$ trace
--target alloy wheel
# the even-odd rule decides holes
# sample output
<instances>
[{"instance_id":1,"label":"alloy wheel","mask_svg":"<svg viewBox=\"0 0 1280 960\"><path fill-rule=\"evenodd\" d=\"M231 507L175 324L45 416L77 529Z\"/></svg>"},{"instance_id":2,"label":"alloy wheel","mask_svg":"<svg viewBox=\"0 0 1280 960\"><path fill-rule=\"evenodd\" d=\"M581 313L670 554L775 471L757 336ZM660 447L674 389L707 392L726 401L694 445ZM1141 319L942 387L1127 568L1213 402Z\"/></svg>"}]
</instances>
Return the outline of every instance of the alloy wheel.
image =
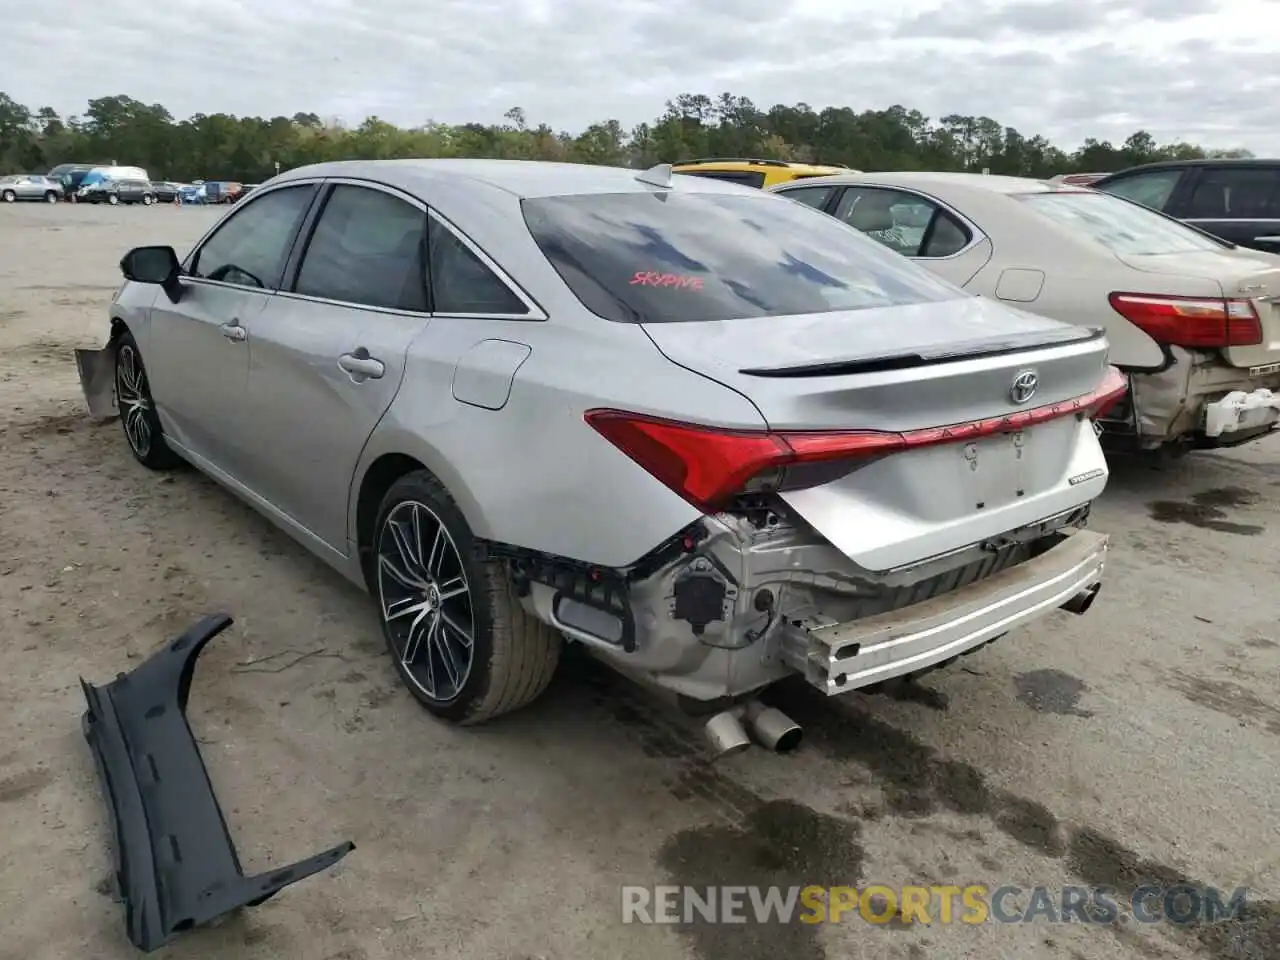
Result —
<instances>
[{"instance_id":1,"label":"alloy wheel","mask_svg":"<svg viewBox=\"0 0 1280 960\"><path fill-rule=\"evenodd\" d=\"M393 650L399 659L404 675L430 700L443 704L456 699L469 679L474 661L474 610L463 561L454 540L437 514L429 506L407 499L390 510L379 533L376 557L380 609Z\"/></svg>"},{"instance_id":2,"label":"alloy wheel","mask_svg":"<svg viewBox=\"0 0 1280 960\"><path fill-rule=\"evenodd\" d=\"M149 415L151 404L145 372L133 347L126 345L119 349L116 368L116 381L117 401L121 414L127 438L136 455L144 460L150 452L152 444L152 430Z\"/></svg>"}]
</instances>

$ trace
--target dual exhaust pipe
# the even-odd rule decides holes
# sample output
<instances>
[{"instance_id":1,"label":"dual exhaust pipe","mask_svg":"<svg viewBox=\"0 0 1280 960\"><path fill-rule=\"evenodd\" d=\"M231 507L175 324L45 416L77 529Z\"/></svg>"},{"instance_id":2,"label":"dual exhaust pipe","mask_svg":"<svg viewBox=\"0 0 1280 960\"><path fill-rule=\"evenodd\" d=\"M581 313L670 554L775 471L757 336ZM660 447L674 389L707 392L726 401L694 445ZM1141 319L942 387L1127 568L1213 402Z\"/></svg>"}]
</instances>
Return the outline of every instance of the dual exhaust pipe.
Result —
<instances>
[{"instance_id":1,"label":"dual exhaust pipe","mask_svg":"<svg viewBox=\"0 0 1280 960\"><path fill-rule=\"evenodd\" d=\"M775 753L789 753L798 746L802 738L802 728L778 709L766 706L757 700L735 706L714 715L705 723L704 732L714 760L740 752L751 746L753 741Z\"/></svg>"}]
</instances>

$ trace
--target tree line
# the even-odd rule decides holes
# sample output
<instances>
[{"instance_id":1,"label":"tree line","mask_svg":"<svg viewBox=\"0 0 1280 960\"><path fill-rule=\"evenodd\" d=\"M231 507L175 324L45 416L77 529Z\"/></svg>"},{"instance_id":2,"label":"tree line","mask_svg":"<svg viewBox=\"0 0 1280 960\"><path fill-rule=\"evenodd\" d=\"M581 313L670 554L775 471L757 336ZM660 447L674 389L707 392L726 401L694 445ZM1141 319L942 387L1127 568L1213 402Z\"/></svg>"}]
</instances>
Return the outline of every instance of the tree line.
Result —
<instances>
[{"instance_id":1,"label":"tree line","mask_svg":"<svg viewBox=\"0 0 1280 960\"><path fill-rule=\"evenodd\" d=\"M847 107L814 108L804 103L761 108L743 96L683 94L668 102L661 116L626 131L616 119L593 123L580 133L557 132L545 124L532 125L520 107L509 110L500 124L430 122L407 130L372 116L354 127L307 112L268 118L211 113L178 120L164 107L120 95L91 99L82 115L63 117L49 106L33 109L0 92L0 173L41 173L65 161L143 166L155 179L259 182L282 170L325 160L415 157L478 157L569 161L642 167L696 157L741 156L840 164L867 170L915 169L977 171L1044 178L1068 172L1107 172L1154 160L1251 155L1247 150L1211 151L1185 141L1159 145L1149 132L1139 130L1119 144L1090 138L1070 153L1039 135L1028 136L987 117L948 115L935 120L900 105L859 112Z\"/></svg>"}]
</instances>

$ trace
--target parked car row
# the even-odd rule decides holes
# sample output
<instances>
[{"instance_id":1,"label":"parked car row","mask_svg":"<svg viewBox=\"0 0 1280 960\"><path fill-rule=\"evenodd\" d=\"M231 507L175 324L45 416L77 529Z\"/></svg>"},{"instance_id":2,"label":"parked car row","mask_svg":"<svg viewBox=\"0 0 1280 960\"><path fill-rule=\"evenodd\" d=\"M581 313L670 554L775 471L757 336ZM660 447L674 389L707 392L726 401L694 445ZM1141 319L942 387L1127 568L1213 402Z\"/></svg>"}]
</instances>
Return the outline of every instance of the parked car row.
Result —
<instances>
[{"instance_id":1,"label":"parked car row","mask_svg":"<svg viewBox=\"0 0 1280 960\"><path fill-rule=\"evenodd\" d=\"M779 186L774 191L829 213L965 290L1075 325L1105 328L1112 362L1131 378L1129 401L1100 420L1111 442L1170 451L1237 445L1270 433L1280 414L1280 257L1236 247L1138 204L1088 188L1020 178L968 174L903 172L841 175Z\"/></svg>"},{"instance_id":2,"label":"parked car row","mask_svg":"<svg viewBox=\"0 0 1280 960\"><path fill-rule=\"evenodd\" d=\"M63 199L78 202L117 204L194 203L235 203L256 185L231 182L197 180L190 184L152 180L145 169L138 167L69 163L56 166L45 175L15 175L0 182L12 181L7 192L0 187L0 198L10 202L28 199L36 199L54 202Z\"/></svg>"},{"instance_id":3,"label":"parked car row","mask_svg":"<svg viewBox=\"0 0 1280 960\"><path fill-rule=\"evenodd\" d=\"M105 348L77 353L90 412L120 417L131 454L152 470L189 462L224 484L373 596L392 661L408 689L437 717L474 724L529 703L547 686L565 640L579 643L627 675L702 704L731 703L705 727L718 751L747 746L746 726L774 748L794 742L795 725L754 698L771 683L796 674L827 696L939 667L1057 609L1085 613L1101 587L1109 538L1086 527L1109 470L1093 423L1126 394L1102 330L1029 314L1024 301L975 296L817 207L708 177L571 164L444 160L326 162L280 174L235 206L183 257L169 247L140 247L125 255ZM902 230L895 243L966 258L987 235L913 203L896 221L892 203L871 225ZM844 192L848 174L801 183ZM254 409L250 423L224 416L230 406Z\"/></svg>"}]
</instances>

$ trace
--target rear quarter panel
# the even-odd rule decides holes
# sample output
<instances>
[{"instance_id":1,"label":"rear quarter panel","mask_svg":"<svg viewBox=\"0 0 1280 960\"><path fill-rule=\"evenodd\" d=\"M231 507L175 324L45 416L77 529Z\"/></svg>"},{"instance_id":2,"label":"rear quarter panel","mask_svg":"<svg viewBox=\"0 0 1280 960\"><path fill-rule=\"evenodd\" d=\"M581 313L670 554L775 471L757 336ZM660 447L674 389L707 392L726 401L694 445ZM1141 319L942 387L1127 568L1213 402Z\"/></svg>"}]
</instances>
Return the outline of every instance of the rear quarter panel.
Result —
<instances>
[{"instance_id":1,"label":"rear quarter panel","mask_svg":"<svg viewBox=\"0 0 1280 960\"><path fill-rule=\"evenodd\" d=\"M765 426L756 408L741 395L665 360L637 325L606 322L578 309L575 322L493 320L436 316L409 349L405 381L389 411L370 439L357 470L349 517L350 538L356 539L356 492L371 463L386 453L414 456L443 482L478 537L595 564L618 567L632 563L701 516L698 510L655 479L586 424L582 414L593 407L613 407L670 418L756 429ZM492 338L527 345L531 352L516 372L507 403L497 410L458 401L452 386L459 361L480 341Z\"/></svg>"},{"instance_id":2,"label":"rear quarter panel","mask_svg":"<svg viewBox=\"0 0 1280 960\"><path fill-rule=\"evenodd\" d=\"M1152 338L1114 311L1107 300L1110 292L1161 292L1191 296L1219 295L1201 279L1147 276L1124 265L1110 252L1088 240L1075 238L1050 222L1021 209L1020 202L993 192L990 199L959 207L991 237L994 252L986 265L964 286L969 291L995 300L1006 271L1040 271L1045 279L1034 299L1011 302L1012 306L1074 325L1103 327L1110 345L1110 362L1135 369L1158 368L1165 363L1162 349Z\"/></svg>"}]
</instances>

